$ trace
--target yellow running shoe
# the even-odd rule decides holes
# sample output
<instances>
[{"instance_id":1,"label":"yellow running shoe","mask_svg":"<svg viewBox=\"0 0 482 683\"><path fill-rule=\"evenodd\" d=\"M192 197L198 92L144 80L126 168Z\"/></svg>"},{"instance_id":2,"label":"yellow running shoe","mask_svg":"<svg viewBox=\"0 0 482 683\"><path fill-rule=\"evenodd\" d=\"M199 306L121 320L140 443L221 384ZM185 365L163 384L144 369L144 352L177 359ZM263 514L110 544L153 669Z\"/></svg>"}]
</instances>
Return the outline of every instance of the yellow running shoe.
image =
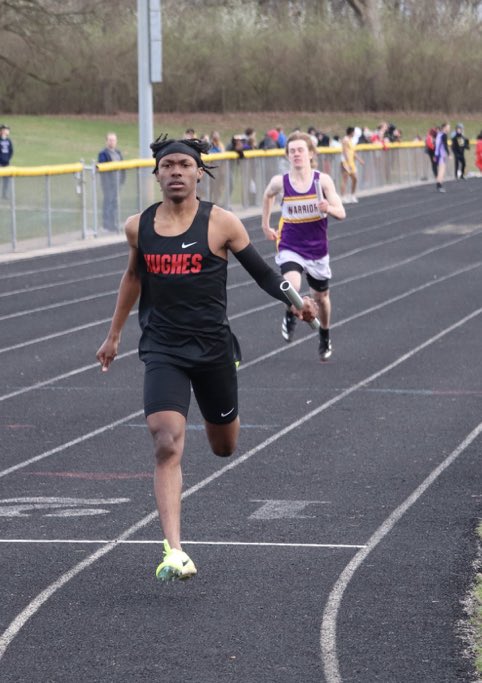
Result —
<instances>
[{"instance_id":1,"label":"yellow running shoe","mask_svg":"<svg viewBox=\"0 0 482 683\"><path fill-rule=\"evenodd\" d=\"M164 539L163 544L164 549L163 560L158 566L156 570L156 578L164 582L178 579L185 580L194 576L197 572L196 568L193 562L185 552L177 549L171 549L167 540L168 539Z\"/></svg>"},{"instance_id":2,"label":"yellow running shoe","mask_svg":"<svg viewBox=\"0 0 482 683\"><path fill-rule=\"evenodd\" d=\"M240 364L242 360L242 354L240 345L238 340L236 336L232 333L233 348L234 360L236 369L239 369Z\"/></svg>"}]
</instances>

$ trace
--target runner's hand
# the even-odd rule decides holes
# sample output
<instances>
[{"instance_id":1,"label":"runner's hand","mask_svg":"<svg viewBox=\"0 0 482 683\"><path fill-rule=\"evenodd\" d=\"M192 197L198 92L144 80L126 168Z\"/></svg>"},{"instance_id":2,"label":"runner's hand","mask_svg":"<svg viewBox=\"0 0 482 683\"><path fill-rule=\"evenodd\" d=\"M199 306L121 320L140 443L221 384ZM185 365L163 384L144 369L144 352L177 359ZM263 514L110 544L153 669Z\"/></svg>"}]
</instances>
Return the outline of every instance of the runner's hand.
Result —
<instances>
[{"instance_id":1,"label":"runner's hand","mask_svg":"<svg viewBox=\"0 0 482 683\"><path fill-rule=\"evenodd\" d=\"M102 372L106 372L114 359L117 355L117 352L119 341L114 341L108 338L103 342L103 343L97 352L96 355L97 360L99 361L102 367Z\"/></svg>"},{"instance_id":2,"label":"runner's hand","mask_svg":"<svg viewBox=\"0 0 482 683\"><path fill-rule=\"evenodd\" d=\"M310 322L317 316L318 308L316 303L311 297L305 296L303 298L303 307L300 311L294 306L291 307L291 311L297 318L306 322Z\"/></svg>"},{"instance_id":3,"label":"runner's hand","mask_svg":"<svg viewBox=\"0 0 482 683\"><path fill-rule=\"evenodd\" d=\"M273 241L277 239L277 231L269 227L264 227L263 225L263 231L267 239Z\"/></svg>"}]
</instances>

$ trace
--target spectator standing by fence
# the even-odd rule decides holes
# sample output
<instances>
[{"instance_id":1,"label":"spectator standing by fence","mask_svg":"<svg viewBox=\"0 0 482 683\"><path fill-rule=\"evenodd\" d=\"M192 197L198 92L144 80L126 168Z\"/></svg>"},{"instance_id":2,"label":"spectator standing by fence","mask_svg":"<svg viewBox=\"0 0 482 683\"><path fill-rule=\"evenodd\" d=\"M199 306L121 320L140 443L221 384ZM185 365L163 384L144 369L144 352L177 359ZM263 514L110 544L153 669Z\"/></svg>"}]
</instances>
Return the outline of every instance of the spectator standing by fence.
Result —
<instances>
[{"instance_id":1,"label":"spectator standing by fence","mask_svg":"<svg viewBox=\"0 0 482 683\"><path fill-rule=\"evenodd\" d=\"M282 127L283 126L276 126L276 129L278 133L278 143L280 147L280 148L284 149L284 148L286 144L286 135Z\"/></svg>"},{"instance_id":2,"label":"spectator standing by fence","mask_svg":"<svg viewBox=\"0 0 482 683\"><path fill-rule=\"evenodd\" d=\"M0 127L0 167L6 167L10 165L10 161L13 155L13 145L10 139L10 130L8 126L3 123ZM8 199L10 187L10 177L4 176L2 184L2 199Z\"/></svg>"},{"instance_id":3,"label":"spectator standing by fence","mask_svg":"<svg viewBox=\"0 0 482 683\"><path fill-rule=\"evenodd\" d=\"M437 164L437 181L436 186L438 192L445 193L446 191L443 186L443 182L445 177L447 160L450 156L448 144L448 134L450 131L450 126L448 122L443 122L437 134L435 146L435 160Z\"/></svg>"},{"instance_id":4,"label":"spectator standing by fence","mask_svg":"<svg viewBox=\"0 0 482 683\"><path fill-rule=\"evenodd\" d=\"M357 174L356 161L364 165L364 161L356 154L353 139L355 132L354 127L347 127L346 134L342 141L341 184L341 188L342 202L347 203L355 203L359 202L356 196L357 178ZM351 196L346 196L346 190L349 178L351 182Z\"/></svg>"},{"instance_id":5,"label":"spectator standing by fence","mask_svg":"<svg viewBox=\"0 0 482 683\"><path fill-rule=\"evenodd\" d=\"M100 173L100 177L103 194L103 230L110 232L118 232L119 228L119 196L120 186L125 182L125 171L107 171ZM102 149L98 156L98 163L115 162L123 160L123 156L117 145L117 135L113 132L109 132L106 137L106 147Z\"/></svg>"},{"instance_id":6,"label":"spectator standing by fence","mask_svg":"<svg viewBox=\"0 0 482 683\"><path fill-rule=\"evenodd\" d=\"M225 146L218 131L211 131L209 152L210 154L215 153L223 153L225 150Z\"/></svg>"},{"instance_id":7,"label":"spectator standing by fence","mask_svg":"<svg viewBox=\"0 0 482 683\"><path fill-rule=\"evenodd\" d=\"M437 128L431 128L427 133L425 140L425 150L430 160L432 171L434 178L436 178L438 170L436 161L435 160L435 145L437 133Z\"/></svg>"},{"instance_id":8,"label":"spectator standing by fence","mask_svg":"<svg viewBox=\"0 0 482 683\"><path fill-rule=\"evenodd\" d=\"M465 170L466 166L465 151L469 149L470 146L469 141L464 135L464 125L458 122L451 140L452 144L452 150L454 158L455 172L455 178L463 180L465 179Z\"/></svg>"}]
</instances>

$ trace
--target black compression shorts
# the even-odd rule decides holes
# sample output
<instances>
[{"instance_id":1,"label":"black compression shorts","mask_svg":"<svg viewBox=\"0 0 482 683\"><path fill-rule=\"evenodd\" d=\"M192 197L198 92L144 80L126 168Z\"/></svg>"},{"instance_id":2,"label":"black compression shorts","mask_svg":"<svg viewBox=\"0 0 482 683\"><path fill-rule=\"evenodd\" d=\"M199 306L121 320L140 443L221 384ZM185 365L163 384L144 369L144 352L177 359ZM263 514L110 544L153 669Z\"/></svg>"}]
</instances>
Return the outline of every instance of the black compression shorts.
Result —
<instances>
[{"instance_id":1,"label":"black compression shorts","mask_svg":"<svg viewBox=\"0 0 482 683\"><path fill-rule=\"evenodd\" d=\"M145 365L144 388L144 408L145 416L161 411L175 411L181 413L186 419L188 414L191 394L191 386L204 419L208 422L214 424L229 424L238 416L238 398L236 365L232 363L221 366L194 369L181 367L156 353L144 353L143 358Z\"/></svg>"},{"instance_id":2,"label":"black compression shorts","mask_svg":"<svg viewBox=\"0 0 482 683\"><path fill-rule=\"evenodd\" d=\"M329 290L330 280L328 279L316 279L308 273L306 273L306 278L309 286L314 290L318 292L324 292ZM280 268L283 275L291 271L296 271L302 275L304 271L303 265L293 261L282 263Z\"/></svg>"}]
</instances>

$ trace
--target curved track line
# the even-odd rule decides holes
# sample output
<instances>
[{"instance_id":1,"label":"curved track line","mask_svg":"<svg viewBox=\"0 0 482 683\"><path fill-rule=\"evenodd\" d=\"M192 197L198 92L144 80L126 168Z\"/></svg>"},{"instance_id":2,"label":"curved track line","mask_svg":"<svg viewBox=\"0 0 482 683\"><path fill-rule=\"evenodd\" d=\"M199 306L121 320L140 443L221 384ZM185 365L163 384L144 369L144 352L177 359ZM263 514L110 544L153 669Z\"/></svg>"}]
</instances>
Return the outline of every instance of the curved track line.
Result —
<instances>
[{"instance_id":1,"label":"curved track line","mask_svg":"<svg viewBox=\"0 0 482 683\"><path fill-rule=\"evenodd\" d=\"M320 633L320 642L322 662L327 683L342 683L337 654L336 637L337 619L342 599L347 587L356 571L375 548L389 533L395 525L403 516L419 499L434 482L482 432L482 421L457 447L440 465L433 470L430 474L413 492L405 501L392 512L369 539L366 547L358 551L339 576L328 598L323 616Z\"/></svg>"}]
</instances>

